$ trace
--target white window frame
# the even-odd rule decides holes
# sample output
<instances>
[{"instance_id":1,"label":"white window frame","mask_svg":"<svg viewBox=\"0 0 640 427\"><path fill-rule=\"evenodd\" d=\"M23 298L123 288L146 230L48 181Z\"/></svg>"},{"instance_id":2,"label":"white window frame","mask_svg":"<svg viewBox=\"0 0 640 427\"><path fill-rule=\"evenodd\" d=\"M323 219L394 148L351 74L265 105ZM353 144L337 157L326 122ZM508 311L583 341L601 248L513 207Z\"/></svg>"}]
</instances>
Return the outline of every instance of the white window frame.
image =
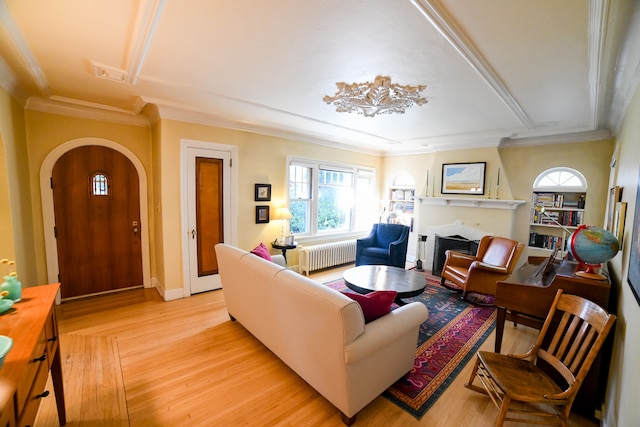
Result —
<instances>
[{"instance_id":1,"label":"white window frame","mask_svg":"<svg viewBox=\"0 0 640 427\"><path fill-rule=\"evenodd\" d=\"M567 167L555 167L546 170L539 174L534 181L533 188L534 191L577 192L587 192L587 181L583 174L577 170ZM577 186L562 185L562 183L554 186L541 186L540 182L549 175L557 172L563 172L576 177L581 183L581 185Z\"/></svg>"},{"instance_id":2,"label":"white window frame","mask_svg":"<svg viewBox=\"0 0 640 427\"><path fill-rule=\"evenodd\" d=\"M306 240L311 240L341 238L346 238L351 236L360 235L364 232L368 232L370 230L357 229L357 221L358 207L356 204L351 211L351 216L350 220L351 228L345 231L318 231L318 203L319 173L321 169L330 169L332 170L353 173L352 187L355 195L358 178L365 177L371 180L371 190L375 192L377 179L376 168L350 164L329 162L314 159L290 156L287 156L286 171L286 205L290 207L289 193L290 176L289 174L291 164L311 168L311 184L310 217L309 232L305 233L296 233L296 240L302 243ZM377 217L377 212L372 216Z\"/></svg>"}]
</instances>

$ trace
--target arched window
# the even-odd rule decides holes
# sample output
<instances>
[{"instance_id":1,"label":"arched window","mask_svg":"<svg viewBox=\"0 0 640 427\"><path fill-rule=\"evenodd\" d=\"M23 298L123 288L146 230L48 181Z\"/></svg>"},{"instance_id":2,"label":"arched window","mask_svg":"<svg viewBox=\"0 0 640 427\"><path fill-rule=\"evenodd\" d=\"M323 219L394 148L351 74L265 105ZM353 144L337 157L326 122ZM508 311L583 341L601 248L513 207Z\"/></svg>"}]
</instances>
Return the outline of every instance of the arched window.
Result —
<instances>
[{"instance_id":1,"label":"arched window","mask_svg":"<svg viewBox=\"0 0 640 427\"><path fill-rule=\"evenodd\" d=\"M91 197L110 197L110 178L106 173L102 172L94 172L90 178L90 193Z\"/></svg>"},{"instance_id":2,"label":"arched window","mask_svg":"<svg viewBox=\"0 0 640 427\"><path fill-rule=\"evenodd\" d=\"M587 183L585 178L579 171L565 167L556 167L544 171L535 179L533 187L537 191L541 190L560 191L586 191L587 187Z\"/></svg>"}]
</instances>

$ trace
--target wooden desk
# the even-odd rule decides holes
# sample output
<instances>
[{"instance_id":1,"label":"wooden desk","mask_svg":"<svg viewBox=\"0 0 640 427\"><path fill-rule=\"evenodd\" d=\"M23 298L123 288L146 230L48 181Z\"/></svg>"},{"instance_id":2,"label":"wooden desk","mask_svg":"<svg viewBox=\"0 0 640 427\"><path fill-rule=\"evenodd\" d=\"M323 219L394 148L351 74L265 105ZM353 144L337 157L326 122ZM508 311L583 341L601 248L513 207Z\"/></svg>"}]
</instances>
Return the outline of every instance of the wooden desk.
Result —
<instances>
[{"instance_id":1,"label":"wooden desk","mask_svg":"<svg viewBox=\"0 0 640 427\"><path fill-rule=\"evenodd\" d=\"M500 353L505 321L509 320L538 329L541 328L558 289L563 289L565 293L577 295L586 298L607 309L611 287L610 280L599 281L576 276L577 262L565 260L556 262L546 275L535 275L540 266L532 262L542 260L535 259L524 265L505 280L497 282L495 301L497 309L495 351ZM594 363L577 396L574 406L578 411L592 417L599 400L603 397L598 395L598 384L600 373L600 356Z\"/></svg>"},{"instance_id":2,"label":"wooden desk","mask_svg":"<svg viewBox=\"0 0 640 427\"><path fill-rule=\"evenodd\" d=\"M576 276L577 262L564 260L554 264L552 271L543 276L534 276L539 264L526 263L505 280L497 282L495 301L497 312L495 351L500 353L505 320L509 320L535 328L540 329L554 299L558 289L564 289L565 293L574 294L586 298L607 309L611 287L609 280L599 281Z\"/></svg>"},{"instance_id":3,"label":"wooden desk","mask_svg":"<svg viewBox=\"0 0 640 427\"><path fill-rule=\"evenodd\" d=\"M0 335L10 336L14 341L13 347L9 352L0 371L0 427L33 425L41 400L48 397L50 393L45 388L49 371L51 371L60 425L66 425L66 420L60 351L58 339L58 331L54 307L60 284L52 284L40 286L24 288L21 301L13 305L11 309L0 315Z\"/></svg>"}]
</instances>

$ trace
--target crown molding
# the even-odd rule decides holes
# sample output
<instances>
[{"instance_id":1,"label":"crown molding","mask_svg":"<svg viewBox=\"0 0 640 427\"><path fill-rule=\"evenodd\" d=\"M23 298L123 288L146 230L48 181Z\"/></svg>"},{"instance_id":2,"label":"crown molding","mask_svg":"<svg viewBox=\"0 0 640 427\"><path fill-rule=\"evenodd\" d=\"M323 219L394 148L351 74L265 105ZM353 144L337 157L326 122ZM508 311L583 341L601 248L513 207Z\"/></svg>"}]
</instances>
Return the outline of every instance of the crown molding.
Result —
<instances>
[{"instance_id":1,"label":"crown molding","mask_svg":"<svg viewBox=\"0 0 640 427\"><path fill-rule=\"evenodd\" d=\"M40 91L44 96L48 96L50 92L47 79L44 73L15 22L4 0L0 0L0 22L3 24L6 31L21 57Z\"/></svg>"},{"instance_id":2,"label":"crown molding","mask_svg":"<svg viewBox=\"0 0 640 427\"><path fill-rule=\"evenodd\" d=\"M534 129L534 123L524 110L481 53L454 20L436 0L410 0L414 5L427 20L452 46L460 55L504 103L517 119L528 129Z\"/></svg>"},{"instance_id":3,"label":"crown molding","mask_svg":"<svg viewBox=\"0 0 640 427\"><path fill-rule=\"evenodd\" d=\"M27 96L19 84L18 80L16 76L12 71L8 65L0 55L0 87L2 88L18 101L20 105L24 105L26 101Z\"/></svg>"},{"instance_id":4,"label":"crown molding","mask_svg":"<svg viewBox=\"0 0 640 427\"><path fill-rule=\"evenodd\" d=\"M604 47L608 16L609 4L609 0L590 0L589 11L589 26L588 59L589 63L588 74L588 81L590 97L590 101L591 125L592 129L597 129L599 117L598 111L600 103L600 98L601 92L600 83L605 59L604 54Z\"/></svg>"},{"instance_id":5,"label":"crown molding","mask_svg":"<svg viewBox=\"0 0 640 427\"><path fill-rule=\"evenodd\" d=\"M312 134L293 127L275 127L269 124L236 119L225 118L185 106L168 103L155 99L145 97L144 100L147 105L152 104L156 107L158 119L164 119L236 130L287 139L355 152L373 155L383 155L383 151L369 148L345 144L336 140L333 136L325 134Z\"/></svg>"},{"instance_id":6,"label":"crown molding","mask_svg":"<svg viewBox=\"0 0 640 427\"><path fill-rule=\"evenodd\" d=\"M129 53L126 82L130 84L135 84L145 59L157 25L162 13L166 0L141 0L139 3L139 10L136 19L135 28L129 49Z\"/></svg>"},{"instance_id":7,"label":"crown molding","mask_svg":"<svg viewBox=\"0 0 640 427\"><path fill-rule=\"evenodd\" d=\"M39 97L29 97L25 105L25 110L36 111L102 121L144 127L150 127L149 120L146 116L140 114L136 115L112 108L108 108L99 104L86 103L81 101L69 102L68 98L53 97L57 99L46 99Z\"/></svg>"},{"instance_id":8,"label":"crown molding","mask_svg":"<svg viewBox=\"0 0 640 427\"><path fill-rule=\"evenodd\" d=\"M582 142L602 140L607 140L612 138L611 132L606 129L601 130L578 132L561 134L516 138L504 137L500 142L500 147L523 146L542 145L564 143Z\"/></svg>"}]
</instances>

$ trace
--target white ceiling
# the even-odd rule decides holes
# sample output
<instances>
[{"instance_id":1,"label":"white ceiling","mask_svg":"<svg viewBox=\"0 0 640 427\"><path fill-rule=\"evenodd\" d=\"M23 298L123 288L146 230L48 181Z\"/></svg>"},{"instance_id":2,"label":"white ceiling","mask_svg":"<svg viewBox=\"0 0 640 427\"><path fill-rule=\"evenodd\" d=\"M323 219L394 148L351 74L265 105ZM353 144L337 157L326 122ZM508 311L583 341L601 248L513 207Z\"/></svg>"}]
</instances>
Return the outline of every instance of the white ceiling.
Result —
<instances>
[{"instance_id":1,"label":"white ceiling","mask_svg":"<svg viewBox=\"0 0 640 427\"><path fill-rule=\"evenodd\" d=\"M0 83L27 108L147 125L149 120L142 112L145 105L154 104L160 117L235 128L381 154L417 153L543 140L556 141L593 139L615 134L622 113L640 79L640 35L638 29L638 0L275 0L267 1L251 0L0 0ZM405 114L367 116L339 112L322 100L325 95L335 95L337 82L354 83L373 81L377 75L390 77L394 84L427 86L421 93L429 102L407 109ZM96 77L105 70L123 78L123 82Z\"/></svg>"}]
</instances>

